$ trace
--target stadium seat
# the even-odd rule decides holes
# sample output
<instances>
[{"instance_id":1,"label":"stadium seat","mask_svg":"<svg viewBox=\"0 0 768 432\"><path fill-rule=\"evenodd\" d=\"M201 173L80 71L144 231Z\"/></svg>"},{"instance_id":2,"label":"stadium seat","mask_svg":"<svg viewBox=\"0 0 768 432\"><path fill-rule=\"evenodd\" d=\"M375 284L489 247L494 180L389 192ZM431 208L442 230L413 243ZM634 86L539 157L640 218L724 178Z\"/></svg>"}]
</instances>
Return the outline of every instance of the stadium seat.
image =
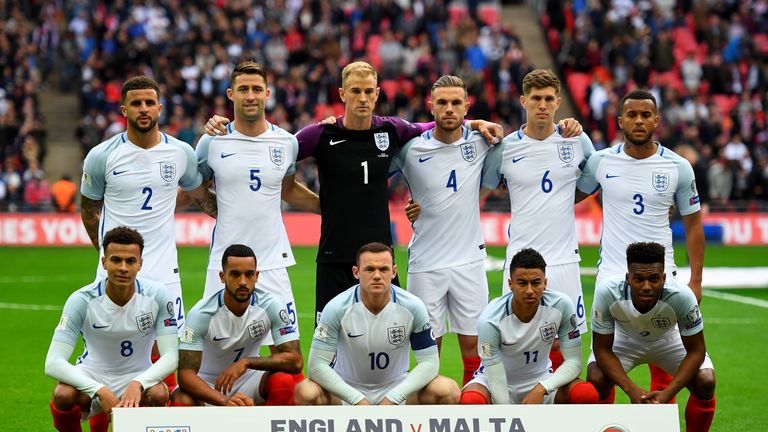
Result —
<instances>
[{"instance_id":1,"label":"stadium seat","mask_svg":"<svg viewBox=\"0 0 768 432\"><path fill-rule=\"evenodd\" d=\"M572 72L567 74L566 80L568 89L575 104L581 115L585 118L589 118L589 111L588 102L586 98L587 90L590 84L591 80L590 76L586 73L576 72Z\"/></svg>"},{"instance_id":2,"label":"stadium seat","mask_svg":"<svg viewBox=\"0 0 768 432\"><path fill-rule=\"evenodd\" d=\"M729 116L738 103L738 97L734 95L729 95L715 94L711 96L712 101L720 108L722 115Z\"/></svg>"},{"instance_id":3,"label":"stadium seat","mask_svg":"<svg viewBox=\"0 0 768 432\"><path fill-rule=\"evenodd\" d=\"M378 84L381 90L386 96L389 101L393 101L398 91L399 84L397 81L389 79L391 80L383 80Z\"/></svg>"},{"instance_id":4,"label":"stadium seat","mask_svg":"<svg viewBox=\"0 0 768 432\"><path fill-rule=\"evenodd\" d=\"M479 5L477 13L479 20L489 26L496 24L500 22L500 12L499 5L495 3L487 3Z\"/></svg>"},{"instance_id":5,"label":"stadium seat","mask_svg":"<svg viewBox=\"0 0 768 432\"><path fill-rule=\"evenodd\" d=\"M448 8L449 21L451 25L455 25L459 23L464 16L468 15L468 11L466 5L453 3L453 4L449 5Z\"/></svg>"}]
</instances>

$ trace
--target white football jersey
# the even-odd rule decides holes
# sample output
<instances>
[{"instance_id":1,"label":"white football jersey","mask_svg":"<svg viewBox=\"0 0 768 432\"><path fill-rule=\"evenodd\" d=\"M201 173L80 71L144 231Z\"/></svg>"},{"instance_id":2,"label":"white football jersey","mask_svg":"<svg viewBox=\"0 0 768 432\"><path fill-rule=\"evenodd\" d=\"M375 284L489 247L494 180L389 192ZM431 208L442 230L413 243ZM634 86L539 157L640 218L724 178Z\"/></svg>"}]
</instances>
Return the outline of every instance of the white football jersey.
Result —
<instances>
[{"instance_id":1,"label":"white football jersey","mask_svg":"<svg viewBox=\"0 0 768 432\"><path fill-rule=\"evenodd\" d=\"M435 139L431 130L409 141L393 159L391 171L401 171L407 180L414 202L420 203L421 211L419 217L412 225L413 235L408 248L408 273L432 271L462 265L481 260L487 256L480 223L479 194L483 163L490 148L480 133L462 128L462 137L454 143L446 144Z\"/></svg>"},{"instance_id":2,"label":"white football jersey","mask_svg":"<svg viewBox=\"0 0 768 432\"><path fill-rule=\"evenodd\" d=\"M84 353L78 357L77 362L91 369L117 376L135 373L137 376L151 367L150 356L153 344L158 336L176 334L177 330L174 311L174 302L165 286L150 280L137 278L135 284L135 293L125 306L118 306L106 294L106 279L99 280L76 291L69 296L52 340L75 346L81 334L84 341Z\"/></svg>"},{"instance_id":3,"label":"white football jersey","mask_svg":"<svg viewBox=\"0 0 768 432\"><path fill-rule=\"evenodd\" d=\"M266 335L271 334L276 345L299 339L298 327L291 324L291 319L285 305L270 293L257 289L252 294L248 310L241 316L234 315L224 303L224 290L199 301L190 311L187 316L187 322L181 340L180 349L203 352L201 367L198 373L202 379L208 382L215 382L221 372L241 358L259 356L260 348ZM256 370L248 370L238 381L244 380Z\"/></svg>"},{"instance_id":4,"label":"white football jersey","mask_svg":"<svg viewBox=\"0 0 768 432\"><path fill-rule=\"evenodd\" d=\"M478 320L478 350L483 366L487 367L503 362L510 391L515 388L514 384L519 381L523 382L549 374L550 363L549 355L553 341L558 337L562 348L568 348L582 345L573 303L568 296L560 292L548 289L544 293L538 309L532 320L526 323L519 320L512 310L513 293L509 293L490 302Z\"/></svg>"},{"instance_id":5,"label":"white football jersey","mask_svg":"<svg viewBox=\"0 0 768 432\"><path fill-rule=\"evenodd\" d=\"M312 347L331 352L336 352L336 359L333 368L345 382L358 389L373 390L385 387L404 378L409 368L410 356L409 346L415 351L428 349L437 351L436 343L432 335L425 306L417 297L398 287L391 286L391 301L382 311L375 315L369 311L363 303L360 296L360 286L356 285L339 294L326 305L314 334Z\"/></svg>"},{"instance_id":6,"label":"white football jersey","mask_svg":"<svg viewBox=\"0 0 768 432\"><path fill-rule=\"evenodd\" d=\"M655 341L667 338L678 332L683 336L691 336L703 330L703 320L694 294L686 285L673 278L667 277L661 296L656 305L646 313L641 313L633 306L629 285L624 276L616 276L601 281L596 285L592 313L592 331L601 334L612 334L616 331L624 334L630 339L636 341Z\"/></svg>"},{"instance_id":7,"label":"white football jersey","mask_svg":"<svg viewBox=\"0 0 768 432\"><path fill-rule=\"evenodd\" d=\"M298 147L296 137L269 123L267 131L256 137L249 137L237 131L230 122L227 135L211 137L206 135L199 142L196 150L199 169L205 179L214 179L218 211L216 225L212 235L208 270L221 271L221 258L225 249L232 244L245 244L253 249L257 258L259 270L282 268L295 264L282 217L281 208L282 179L294 173Z\"/></svg>"},{"instance_id":8,"label":"white football jersey","mask_svg":"<svg viewBox=\"0 0 768 432\"><path fill-rule=\"evenodd\" d=\"M99 230L99 243L101 244L104 234L114 227L123 226L135 229L144 237L143 264L139 276L167 284L180 281L175 238L174 216L178 187L188 191L200 186L202 178L197 169L195 155L191 146L166 134L161 134L162 142L149 149L144 149L130 142L126 133L121 133L93 148L85 158L80 192L91 200L103 200ZM107 277L100 261L97 270L97 280ZM104 253L100 246L100 257Z\"/></svg>"},{"instance_id":9,"label":"white football jersey","mask_svg":"<svg viewBox=\"0 0 768 432\"><path fill-rule=\"evenodd\" d=\"M483 187L494 189L502 179L509 191L511 210L511 219L509 227L509 242L506 253L507 264L517 252L525 248L533 248L539 252L549 266L578 262L580 258L575 228L574 199L576 184L586 161L594 151L593 145L585 133L573 138L562 138L557 127L554 133L542 141L528 137L523 132L524 125L520 130L507 136L491 150L483 174Z\"/></svg>"},{"instance_id":10,"label":"white football jersey","mask_svg":"<svg viewBox=\"0 0 768 432\"><path fill-rule=\"evenodd\" d=\"M627 273L626 249L629 244L635 242L657 242L666 248L665 270L671 276L676 270L669 216L669 210L674 204L683 216L700 211L699 197L697 193L693 169L688 161L660 145L655 155L639 160L626 155L622 145L602 150L589 159L578 185L579 190L586 193L593 193L598 187L602 188L603 218L600 258L598 265L598 280Z\"/></svg>"}]
</instances>

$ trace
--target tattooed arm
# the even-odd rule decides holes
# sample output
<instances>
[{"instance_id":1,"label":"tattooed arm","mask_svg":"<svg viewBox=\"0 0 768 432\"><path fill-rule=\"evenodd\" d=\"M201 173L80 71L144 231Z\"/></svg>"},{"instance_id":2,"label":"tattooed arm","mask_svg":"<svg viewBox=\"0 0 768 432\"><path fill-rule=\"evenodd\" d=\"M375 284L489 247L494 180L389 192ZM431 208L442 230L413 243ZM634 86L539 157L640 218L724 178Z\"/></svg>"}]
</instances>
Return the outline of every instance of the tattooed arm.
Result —
<instances>
[{"instance_id":1,"label":"tattooed arm","mask_svg":"<svg viewBox=\"0 0 768 432\"><path fill-rule=\"evenodd\" d=\"M83 224L92 243L97 250L100 248L98 232L101 212L103 207L103 200L93 200L81 194L81 216Z\"/></svg>"}]
</instances>

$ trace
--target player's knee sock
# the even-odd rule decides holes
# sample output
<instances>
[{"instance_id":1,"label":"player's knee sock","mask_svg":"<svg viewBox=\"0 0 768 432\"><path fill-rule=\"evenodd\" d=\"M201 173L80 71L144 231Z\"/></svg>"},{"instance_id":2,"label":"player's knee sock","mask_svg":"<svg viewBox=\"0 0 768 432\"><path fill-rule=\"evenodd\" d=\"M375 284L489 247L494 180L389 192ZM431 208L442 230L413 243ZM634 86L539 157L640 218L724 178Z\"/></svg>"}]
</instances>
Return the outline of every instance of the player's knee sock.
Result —
<instances>
[{"instance_id":1,"label":"player's knee sock","mask_svg":"<svg viewBox=\"0 0 768 432\"><path fill-rule=\"evenodd\" d=\"M477 405L485 404L489 404L489 400L481 392L474 390L466 390L462 392L460 400L460 404Z\"/></svg>"},{"instance_id":2,"label":"player's knee sock","mask_svg":"<svg viewBox=\"0 0 768 432\"><path fill-rule=\"evenodd\" d=\"M569 404L597 404L599 401L599 395L593 384L586 382L580 382L572 385L568 395Z\"/></svg>"},{"instance_id":3,"label":"player's knee sock","mask_svg":"<svg viewBox=\"0 0 768 432\"><path fill-rule=\"evenodd\" d=\"M164 378L163 381L167 386L169 390L169 392L171 392L175 389L177 385L177 381L175 371L174 372ZM154 364L161 357L158 355L151 355L151 362Z\"/></svg>"},{"instance_id":4,"label":"player's knee sock","mask_svg":"<svg viewBox=\"0 0 768 432\"><path fill-rule=\"evenodd\" d=\"M52 414L55 429L61 432L82 432L81 423L81 408L77 405L69 411L61 411L57 409L52 400L50 403L50 410Z\"/></svg>"},{"instance_id":5,"label":"player's knee sock","mask_svg":"<svg viewBox=\"0 0 768 432\"><path fill-rule=\"evenodd\" d=\"M616 390L615 386L612 386L608 395L605 399L598 400L598 402L596 403L603 404L614 404L615 400L615 394Z\"/></svg>"},{"instance_id":6,"label":"player's knee sock","mask_svg":"<svg viewBox=\"0 0 768 432\"><path fill-rule=\"evenodd\" d=\"M672 381L673 377L662 369L655 365L649 364L649 368L651 377L650 391L660 391L666 388L669 384ZM674 397L668 402L672 404L676 402L676 397Z\"/></svg>"},{"instance_id":7,"label":"player's knee sock","mask_svg":"<svg viewBox=\"0 0 768 432\"><path fill-rule=\"evenodd\" d=\"M91 432L108 432L110 420L108 415L104 412L101 412L89 418L89 424Z\"/></svg>"},{"instance_id":8,"label":"player's knee sock","mask_svg":"<svg viewBox=\"0 0 768 432\"><path fill-rule=\"evenodd\" d=\"M713 420L715 410L716 400L714 396L709 400L701 400L696 398L692 395L690 395L685 410L686 432L704 432L708 431Z\"/></svg>"},{"instance_id":9,"label":"player's knee sock","mask_svg":"<svg viewBox=\"0 0 768 432\"><path fill-rule=\"evenodd\" d=\"M549 356L550 360L552 364L552 370L553 372L557 370L563 363L564 359L561 352L559 350L557 351L551 350Z\"/></svg>"},{"instance_id":10,"label":"player's knee sock","mask_svg":"<svg viewBox=\"0 0 768 432\"><path fill-rule=\"evenodd\" d=\"M180 402L169 401L169 406L174 407L188 407L193 405L191 405Z\"/></svg>"},{"instance_id":11,"label":"player's knee sock","mask_svg":"<svg viewBox=\"0 0 768 432\"><path fill-rule=\"evenodd\" d=\"M479 356L472 357L462 357L463 367L463 375L462 386L467 384L472 378L474 373L477 371L481 364L481 360Z\"/></svg>"},{"instance_id":12,"label":"player's knee sock","mask_svg":"<svg viewBox=\"0 0 768 432\"><path fill-rule=\"evenodd\" d=\"M300 373L294 374L292 375L296 384L304 380L305 376L304 376L303 372L298 372Z\"/></svg>"},{"instance_id":13,"label":"player's knee sock","mask_svg":"<svg viewBox=\"0 0 768 432\"><path fill-rule=\"evenodd\" d=\"M294 376L290 374L279 372L270 375L267 384L267 392L268 394L265 405L269 406L280 405L292 405L293 397L295 386Z\"/></svg>"}]
</instances>

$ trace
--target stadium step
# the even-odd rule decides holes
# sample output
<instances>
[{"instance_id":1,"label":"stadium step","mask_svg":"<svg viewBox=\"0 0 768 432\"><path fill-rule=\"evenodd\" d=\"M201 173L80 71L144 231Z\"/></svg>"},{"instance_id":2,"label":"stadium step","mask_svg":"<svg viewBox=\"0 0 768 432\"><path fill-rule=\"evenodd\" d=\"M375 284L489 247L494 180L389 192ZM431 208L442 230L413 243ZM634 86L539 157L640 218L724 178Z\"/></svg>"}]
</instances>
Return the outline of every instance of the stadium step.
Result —
<instances>
[{"instance_id":1,"label":"stadium step","mask_svg":"<svg viewBox=\"0 0 768 432\"><path fill-rule=\"evenodd\" d=\"M66 94L60 92L50 85L48 89L39 93L41 110L45 120L45 127L48 132L47 139L47 153L44 163L44 168L48 181L52 183L56 181L64 174L69 174L74 182L79 183L82 158L79 144L75 136L75 131L80 119L78 101L76 94Z\"/></svg>"},{"instance_id":2,"label":"stadium step","mask_svg":"<svg viewBox=\"0 0 768 432\"><path fill-rule=\"evenodd\" d=\"M547 44L539 19L529 5L524 2L522 4L506 5L501 10L501 22L515 30L521 40L521 44L527 58L535 68L551 69L557 71ZM563 97L561 105L556 116L556 120L569 117L576 117L576 111L568 97ZM568 90L563 81L563 93Z\"/></svg>"}]
</instances>

